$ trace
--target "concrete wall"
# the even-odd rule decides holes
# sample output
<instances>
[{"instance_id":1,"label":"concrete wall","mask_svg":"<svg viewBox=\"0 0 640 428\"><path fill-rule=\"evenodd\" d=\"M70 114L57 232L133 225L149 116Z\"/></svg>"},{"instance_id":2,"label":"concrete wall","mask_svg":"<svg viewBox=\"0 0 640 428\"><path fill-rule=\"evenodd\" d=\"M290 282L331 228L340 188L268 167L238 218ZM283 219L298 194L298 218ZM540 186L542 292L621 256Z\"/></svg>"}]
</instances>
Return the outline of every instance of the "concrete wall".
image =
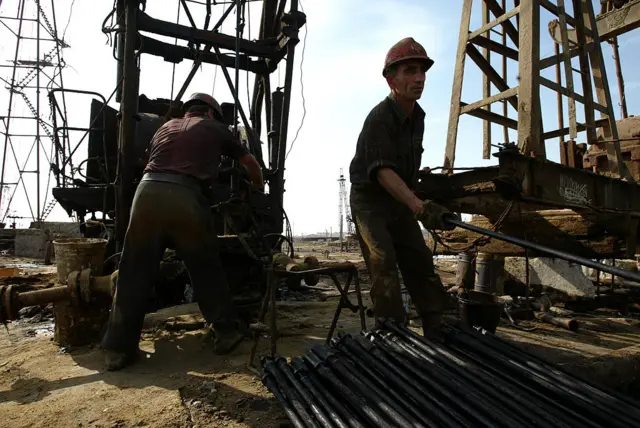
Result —
<instances>
[{"instance_id":1,"label":"concrete wall","mask_svg":"<svg viewBox=\"0 0 640 428\"><path fill-rule=\"evenodd\" d=\"M46 244L50 237L48 230L34 229L17 229L15 237L15 246L14 253L16 257L27 257L31 258L44 259Z\"/></svg>"}]
</instances>

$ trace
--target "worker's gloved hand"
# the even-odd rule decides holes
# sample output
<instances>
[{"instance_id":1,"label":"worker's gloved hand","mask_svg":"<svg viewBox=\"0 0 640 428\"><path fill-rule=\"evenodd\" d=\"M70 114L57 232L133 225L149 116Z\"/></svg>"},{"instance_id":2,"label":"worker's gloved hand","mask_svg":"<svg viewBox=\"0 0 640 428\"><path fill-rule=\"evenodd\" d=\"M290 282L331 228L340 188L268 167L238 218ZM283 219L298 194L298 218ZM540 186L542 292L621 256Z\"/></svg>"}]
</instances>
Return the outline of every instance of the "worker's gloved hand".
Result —
<instances>
[{"instance_id":1,"label":"worker's gloved hand","mask_svg":"<svg viewBox=\"0 0 640 428\"><path fill-rule=\"evenodd\" d=\"M423 201L423 210L417 217L426 229L433 230L451 230L456 227L444 221L444 216L450 216L457 219L459 217L444 207L431 201Z\"/></svg>"}]
</instances>

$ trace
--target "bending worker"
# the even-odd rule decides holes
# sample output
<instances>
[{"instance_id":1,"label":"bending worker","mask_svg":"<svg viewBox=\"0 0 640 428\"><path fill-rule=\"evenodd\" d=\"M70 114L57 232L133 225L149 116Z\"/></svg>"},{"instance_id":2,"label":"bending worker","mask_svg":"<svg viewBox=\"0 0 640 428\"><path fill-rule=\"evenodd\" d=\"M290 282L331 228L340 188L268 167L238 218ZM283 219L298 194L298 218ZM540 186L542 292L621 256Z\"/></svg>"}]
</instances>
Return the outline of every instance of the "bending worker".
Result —
<instances>
[{"instance_id":1,"label":"bending worker","mask_svg":"<svg viewBox=\"0 0 640 428\"><path fill-rule=\"evenodd\" d=\"M209 203L203 192L216 179L222 155L237 159L247 170L254 188L263 189L262 171L256 160L222 122L222 109L214 98L206 94L196 93L184 105L185 117L170 120L160 127L152 139L148 163L134 197L119 268L117 285L106 333L102 345L106 355L105 362L108 370L118 370L133 362L138 353L138 347L148 297L166 247L172 247L184 262L189 274L196 299L206 322L211 324L215 334L214 351L219 354L229 353L244 338L244 331L232 301L228 284L219 257L217 237L212 221Z\"/></svg>"},{"instance_id":2,"label":"bending worker","mask_svg":"<svg viewBox=\"0 0 640 428\"><path fill-rule=\"evenodd\" d=\"M423 93L426 71L434 64L423 47L412 38L405 38L393 46L387 53L383 73L392 93L370 111L365 121L357 142L356 152L350 166L351 193L349 198L361 249L372 281L371 295L376 319L385 318L402 323L408 322L403 304L397 268L399 268L406 288L421 317L425 334L439 327L444 306L445 292L439 276L435 273L432 255L425 242L418 219L429 229L448 229L441 216L449 211L430 201L423 202L414 193L423 150L424 110L416 103Z\"/></svg>"}]
</instances>

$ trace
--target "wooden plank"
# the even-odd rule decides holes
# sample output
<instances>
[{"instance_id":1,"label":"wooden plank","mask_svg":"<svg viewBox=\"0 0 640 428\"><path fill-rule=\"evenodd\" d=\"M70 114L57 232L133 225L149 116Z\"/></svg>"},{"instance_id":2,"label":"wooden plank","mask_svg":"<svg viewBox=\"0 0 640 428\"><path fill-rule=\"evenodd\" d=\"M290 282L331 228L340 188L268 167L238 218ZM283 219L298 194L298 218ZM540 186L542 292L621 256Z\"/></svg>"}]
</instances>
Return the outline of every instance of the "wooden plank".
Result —
<instances>
[{"instance_id":1,"label":"wooden plank","mask_svg":"<svg viewBox=\"0 0 640 428\"><path fill-rule=\"evenodd\" d=\"M513 25L513 24L509 22L509 19L519 14L520 8L516 7L505 13L498 14L496 19L469 34L469 38L470 40L476 37L485 33L496 26L507 22L513 30L509 30L513 35L513 31L515 31L515 42L512 38L512 40L517 47L518 45L518 40L517 31ZM483 4L485 2L491 0L483 0ZM463 5L463 12L465 10Z\"/></svg>"},{"instance_id":2,"label":"wooden plank","mask_svg":"<svg viewBox=\"0 0 640 428\"><path fill-rule=\"evenodd\" d=\"M491 122L487 121L483 121L483 159L490 159L490 153L492 141L491 134ZM486 74L483 73L483 99L487 99L491 97L491 83ZM490 11L487 6L486 2L482 1L482 16L483 20L481 24L486 25L490 20ZM491 63L490 56L490 50L485 47L482 52L484 58L489 64ZM491 31L487 31L484 36L478 36L491 43ZM491 107L490 103L486 103L485 111L491 112ZM461 114L465 113L462 109Z\"/></svg>"},{"instance_id":3,"label":"wooden plank","mask_svg":"<svg viewBox=\"0 0 640 428\"><path fill-rule=\"evenodd\" d=\"M558 4L557 8L561 30L561 43L567 88L570 92L574 93L573 76L573 72L571 63L571 59L569 56L569 45L567 31L567 18L565 9L564 0L558 0ZM575 98L569 96L568 104L569 126L571 139L577 138L577 130L576 111Z\"/></svg>"},{"instance_id":4,"label":"wooden plank","mask_svg":"<svg viewBox=\"0 0 640 428\"><path fill-rule=\"evenodd\" d=\"M507 34L512 41L517 48L520 42L519 32L518 31L512 22L507 19L502 22L503 31ZM497 0L484 0L484 2L496 18L504 16L508 14L513 11L506 12L498 3ZM519 9L517 6L513 9Z\"/></svg>"},{"instance_id":5,"label":"wooden plank","mask_svg":"<svg viewBox=\"0 0 640 428\"><path fill-rule=\"evenodd\" d=\"M564 128L563 98L561 94L557 92L558 124L559 128ZM559 63L555 65L556 79L556 84L562 85L562 78L561 71ZM566 151L566 147L564 144L565 139L563 135L559 137L561 158ZM560 55L560 46L556 43L554 43L554 51L556 55ZM560 162L566 165L566 154L565 156L565 162Z\"/></svg>"},{"instance_id":6,"label":"wooden plank","mask_svg":"<svg viewBox=\"0 0 640 428\"><path fill-rule=\"evenodd\" d=\"M504 81L507 82L507 56L503 54L502 61L502 74L501 76ZM504 143L509 143L509 129L507 126L503 126L503 135ZM508 105L507 100L504 100L502 104L503 104L503 116L508 118ZM506 49L507 45L507 36L505 32L503 32L502 37L502 44ZM502 8L506 10L506 0L502 0Z\"/></svg>"},{"instance_id":7,"label":"wooden plank","mask_svg":"<svg viewBox=\"0 0 640 428\"><path fill-rule=\"evenodd\" d=\"M616 9L604 14L598 15L596 22L597 32L601 41L607 41L633 30L640 28L640 0L632 0L622 8ZM549 28L549 33L556 43L560 43L560 30L558 20L550 21ZM577 44L577 39L576 30L571 29L568 35L570 43Z\"/></svg>"},{"instance_id":8,"label":"wooden plank","mask_svg":"<svg viewBox=\"0 0 640 428\"><path fill-rule=\"evenodd\" d=\"M542 70L562 62L564 53L560 53L557 55L553 55L540 60L540 69ZM569 50L569 57L574 58L580 54L580 49L576 47ZM595 43L588 43L585 50L589 53L595 49Z\"/></svg>"},{"instance_id":9,"label":"wooden plank","mask_svg":"<svg viewBox=\"0 0 640 428\"><path fill-rule=\"evenodd\" d=\"M585 104L585 98L581 95L571 91L567 88L563 87L552 81L548 79L540 77L540 84L561 94L567 96L570 100L574 100ZM609 111L607 108L597 103L593 103L593 108L605 114ZM572 138L576 138L573 135Z\"/></svg>"},{"instance_id":10,"label":"wooden plank","mask_svg":"<svg viewBox=\"0 0 640 428\"><path fill-rule=\"evenodd\" d=\"M466 51L469 34L469 29L472 6L472 0L463 0L461 21L458 40L458 45L455 68L450 109L445 157L443 165L443 172L454 166L457 134L461 105L461 99Z\"/></svg>"},{"instance_id":11,"label":"wooden plank","mask_svg":"<svg viewBox=\"0 0 640 428\"><path fill-rule=\"evenodd\" d=\"M603 133L606 140L614 140L610 143L607 143L607 158L610 165L610 171L617 173L626 178L632 179L631 175L623 161L615 119L609 87L605 64L602 57L601 49L596 49L589 55L598 102L593 105L603 114L602 118L608 118L608 126L603 127ZM597 25L592 4L589 0L582 0L582 9L584 24L589 29L596 29L592 33L592 39L596 46L600 48L600 40L597 30ZM603 107L604 104L606 112L602 112L598 107Z\"/></svg>"},{"instance_id":12,"label":"wooden plank","mask_svg":"<svg viewBox=\"0 0 640 428\"><path fill-rule=\"evenodd\" d=\"M478 36L469 41L474 44L485 49L488 49L494 52L516 61L518 60L518 50L508 47L503 44L489 39L483 36Z\"/></svg>"},{"instance_id":13,"label":"wooden plank","mask_svg":"<svg viewBox=\"0 0 640 428\"><path fill-rule=\"evenodd\" d=\"M506 82L484 58L480 52L470 43L467 47L467 53L469 56L487 77L496 87L499 91L503 92L510 89ZM518 109L518 101L514 98L510 98L509 101L514 108Z\"/></svg>"},{"instance_id":14,"label":"wooden plank","mask_svg":"<svg viewBox=\"0 0 640 428\"><path fill-rule=\"evenodd\" d=\"M474 117L485 120L516 130L518 129L518 124L516 120L495 113L480 109L479 109L468 112L467 114ZM469 105L462 102L461 105L463 107Z\"/></svg>"},{"instance_id":15,"label":"wooden plank","mask_svg":"<svg viewBox=\"0 0 640 428\"><path fill-rule=\"evenodd\" d=\"M562 135L569 135L569 128L565 127L557 130L546 132L542 135L543 140L551 139L552 138L556 138ZM605 119L600 119L595 121L595 127L598 128L603 126L608 121ZM577 127L578 133L586 130L585 125L578 123ZM594 143L589 143L592 144Z\"/></svg>"},{"instance_id":16,"label":"wooden plank","mask_svg":"<svg viewBox=\"0 0 640 428\"><path fill-rule=\"evenodd\" d=\"M552 3L548 0L540 0L540 5L550 12L559 17L561 13L562 13L560 9L565 7L560 5L560 0L557 6ZM575 19L571 15L567 14L565 9L564 13L565 17L565 22L574 27L575 27L576 23Z\"/></svg>"},{"instance_id":17,"label":"wooden plank","mask_svg":"<svg viewBox=\"0 0 640 428\"><path fill-rule=\"evenodd\" d=\"M533 152L538 156L543 156L544 150L544 143L541 139L541 118L539 84L539 68L540 50L539 46L540 36L539 22L540 18L540 13L538 0L531 0L520 3L520 24L519 28L520 38L519 76L520 78L518 104L518 145L521 153L526 154Z\"/></svg>"},{"instance_id":18,"label":"wooden plank","mask_svg":"<svg viewBox=\"0 0 640 428\"><path fill-rule=\"evenodd\" d=\"M495 95L465 106L461 110L461 114L467 114L470 112L483 107L499 101L505 100L509 98L517 96L518 92L518 87L514 87Z\"/></svg>"},{"instance_id":19,"label":"wooden plank","mask_svg":"<svg viewBox=\"0 0 640 428\"><path fill-rule=\"evenodd\" d=\"M578 45L581 52L579 56L580 70L584 100L584 113L587 136L587 143L593 144L597 137L594 128L587 126L595 121L592 88L591 81L591 74L589 64L588 55L585 50L587 42L586 36L583 31L584 25L577 25L576 30ZM573 0L574 11L579 20L582 16L582 0Z\"/></svg>"}]
</instances>

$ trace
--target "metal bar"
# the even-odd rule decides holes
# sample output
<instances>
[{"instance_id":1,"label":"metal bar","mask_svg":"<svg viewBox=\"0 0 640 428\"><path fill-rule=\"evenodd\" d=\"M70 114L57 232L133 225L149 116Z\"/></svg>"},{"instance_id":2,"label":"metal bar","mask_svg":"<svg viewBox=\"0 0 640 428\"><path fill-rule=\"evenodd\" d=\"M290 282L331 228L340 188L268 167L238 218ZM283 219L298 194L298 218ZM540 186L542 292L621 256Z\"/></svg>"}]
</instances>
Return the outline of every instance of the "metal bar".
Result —
<instances>
[{"instance_id":1,"label":"metal bar","mask_svg":"<svg viewBox=\"0 0 640 428\"><path fill-rule=\"evenodd\" d=\"M236 28L235 51L235 90L237 95L239 88L239 71L240 73L239 64L239 44L242 33L243 25L243 18L244 8L242 0L236 0ZM236 134L238 127L237 121L235 119L238 115L239 103L239 97L236 96L236 102L234 103L234 120L233 129Z\"/></svg>"},{"instance_id":2,"label":"metal bar","mask_svg":"<svg viewBox=\"0 0 640 428\"><path fill-rule=\"evenodd\" d=\"M218 53L215 62L209 57L209 53L213 47L213 43L207 43L204 48L195 59L188 75L175 98L172 102L172 105L180 101L185 92L195 75L198 69L203 61L220 65L224 67L224 64L231 64L232 59L227 56L223 56ZM161 55L162 50L167 51L173 50L175 53L182 52L182 57L187 58L191 57L191 52L188 48L175 46L149 38L143 38L143 46L147 45L147 49L153 49L156 55ZM223 14L219 20L211 31L212 33L216 33L219 28L235 6L235 3L232 3ZM168 120L171 107L170 105L164 120ZM248 70L250 59L246 58ZM147 53L153 53L148 50ZM205 61L206 58L210 60Z\"/></svg>"},{"instance_id":3,"label":"metal bar","mask_svg":"<svg viewBox=\"0 0 640 428\"><path fill-rule=\"evenodd\" d=\"M197 26L195 22L188 6L185 1L186 0L180 0L181 3L184 9L190 23L193 28L197 28Z\"/></svg>"},{"instance_id":4,"label":"metal bar","mask_svg":"<svg viewBox=\"0 0 640 428\"><path fill-rule=\"evenodd\" d=\"M123 72L123 97L120 107L121 116L119 134L119 152L117 169L119 173L116 179L117 186L116 209L116 251L121 251L129 219L131 201L133 197L134 181L133 154L137 124L139 80L136 51L138 33L137 22L139 0L127 0L125 9L126 25Z\"/></svg>"},{"instance_id":5,"label":"metal bar","mask_svg":"<svg viewBox=\"0 0 640 428\"><path fill-rule=\"evenodd\" d=\"M36 157L36 215L35 221L39 223L41 216L41 208L40 204L41 198L40 167L40 124L37 120L36 125L37 138ZM36 114L39 120L40 116L40 31L41 25L40 17L41 15L38 11L37 18L37 27L36 32L37 36L36 51L36 67L37 71L36 78ZM40 0L36 0L36 5L39 11L41 9L40 4Z\"/></svg>"},{"instance_id":6,"label":"metal bar","mask_svg":"<svg viewBox=\"0 0 640 428\"><path fill-rule=\"evenodd\" d=\"M635 273L612 266L610 266L600 263L578 256L515 237L507 235L487 229L481 228L447 216L444 221L452 225L474 232L517 245L532 250L551 255L558 258L589 267L618 276L631 281L640 282L640 274Z\"/></svg>"},{"instance_id":7,"label":"metal bar","mask_svg":"<svg viewBox=\"0 0 640 428\"><path fill-rule=\"evenodd\" d=\"M241 105L236 87L234 87L232 80L227 67L221 64L221 66L225 79L234 98L235 105L238 105L238 110L249 137L249 142L251 145L255 156L262 168L266 170L263 160L261 148L255 138L250 124ZM220 49L216 46L213 47L217 56L221 55Z\"/></svg>"},{"instance_id":8,"label":"metal bar","mask_svg":"<svg viewBox=\"0 0 640 428\"><path fill-rule=\"evenodd\" d=\"M625 88L621 65L621 61L619 51L618 38L614 37L610 42L612 46L615 65L616 67L616 74L618 82L618 87L620 99L621 113L621 118L625 120L628 116L627 104L625 94Z\"/></svg>"},{"instance_id":9,"label":"metal bar","mask_svg":"<svg viewBox=\"0 0 640 428\"><path fill-rule=\"evenodd\" d=\"M197 43L212 44L216 45L225 49L235 50L236 41L236 37L214 32L197 29L189 26L177 25L174 23L153 18L141 11L138 14L137 24L140 31L147 31L155 34ZM279 49L270 46L242 39L238 43L240 51L250 56L271 57L277 53Z\"/></svg>"},{"instance_id":10,"label":"metal bar","mask_svg":"<svg viewBox=\"0 0 640 428\"><path fill-rule=\"evenodd\" d=\"M125 0L117 0L116 7L116 17L119 30L116 34L116 59L117 63L116 76L117 87L115 101L119 104L122 99L123 85L122 87L123 78L124 60L123 62L125 44L126 22L124 13L125 11Z\"/></svg>"},{"instance_id":11,"label":"metal bar","mask_svg":"<svg viewBox=\"0 0 640 428\"><path fill-rule=\"evenodd\" d=\"M2 190L5 184L4 180L5 176L6 160L7 148L10 143L9 139L10 129L10 120L12 109L14 91L10 91L9 98L8 113L8 117L5 123L6 132L4 142L2 162L2 166L0 174L0 207L1 205L4 192ZM18 19L20 19L18 29L18 35L16 43L16 47L14 60L14 64L17 63L20 44L20 36L22 32L22 26L24 14L24 9L26 0L23 0L21 6ZM15 83L16 73L17 70L14 68L11 81L11 87L14 87ZM6 213L5 211L5 217L8 210L8 204Z\"/></svg>"}]
</instances>

